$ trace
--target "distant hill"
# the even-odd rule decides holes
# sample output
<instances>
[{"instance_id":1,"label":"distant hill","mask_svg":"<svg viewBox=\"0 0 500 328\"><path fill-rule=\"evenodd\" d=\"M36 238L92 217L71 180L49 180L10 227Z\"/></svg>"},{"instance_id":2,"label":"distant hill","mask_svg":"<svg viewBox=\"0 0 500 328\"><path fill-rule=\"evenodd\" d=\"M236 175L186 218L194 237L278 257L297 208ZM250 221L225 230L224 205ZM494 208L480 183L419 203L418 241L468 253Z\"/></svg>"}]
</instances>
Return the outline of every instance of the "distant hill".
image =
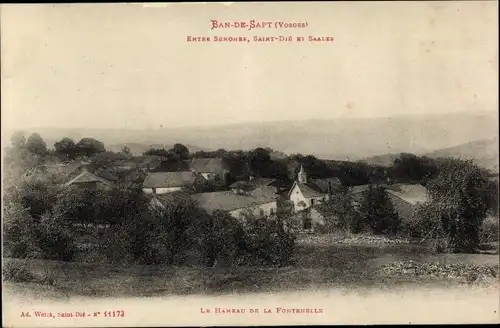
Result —
<instances>
[{"instance_id":1,"label":"distant hill","mask_svg":"<svg viewBox=\"0 0 500 328\"><path fill-rule=\"evenodd\" d=\"M423 155L433 158L452 157L466 159L472 159L476 164L488 169L492 170L495 172L499 172L499 166L498 161L499 157L499 153L498 149L499 141L498 137L496 138L473 141L456 146L442 149L431 152Z\"/></svg>"},{"instance_id":2,"label":"distant hill","mask_svg":"<svg viewBox=\"0 0 500 328\"><path fill-rule=\"evenodd\" d=\"M43 128L30 130L40 133L44 139L54 141L66 136L78 140L83 137L93 137L105 143L106 147L117 144L134 143L147 146L160 143L174 144L178 142L187 145L195 145L200 148L216 150L220 148L235 150L249 150L257 147L270 148L289 154L293 153L312 154L319 158L337 160L357 160L382 154L395 154L403 152L423 154L476 140L494 138L498 133L498 112L464 113L466 112L429 116L404 116L381 118L343 118L331 120L317 120L246 123L215 126L159 128L155 129L93 129Z\"/></svg>"},{"instance_id":3,"label":"distant hill","mask_svg":"<svg viewBox=\"0 0 500 328\"><path fill-rule=\"evenodd\" d=\"M396 153L398 154L386 154L375 156L373 156L359 161L371 165L390 166L394 163L394 160L400 157L401 153Z\"/></svg>"},{"instance_id":4,"label":"distant hill","mask_svg":"<svg viewBox=\"0 0 500 328\"><path fill-rule=\"evenodd\" d=\"M498 157L499 156L498 149L499 139L498 138L494 138L478 140L465 143L455 146L441 149L425 153L416 153L416 155L425 156L432 158L438 158L449 157L467 159L472 159L476 164L495 172L499 172ZM361 160L361 162L376 165L390 166L400 155L400 153L396 154L387 154L376 156L374 156Z\"/></svg>"}]
</instances>

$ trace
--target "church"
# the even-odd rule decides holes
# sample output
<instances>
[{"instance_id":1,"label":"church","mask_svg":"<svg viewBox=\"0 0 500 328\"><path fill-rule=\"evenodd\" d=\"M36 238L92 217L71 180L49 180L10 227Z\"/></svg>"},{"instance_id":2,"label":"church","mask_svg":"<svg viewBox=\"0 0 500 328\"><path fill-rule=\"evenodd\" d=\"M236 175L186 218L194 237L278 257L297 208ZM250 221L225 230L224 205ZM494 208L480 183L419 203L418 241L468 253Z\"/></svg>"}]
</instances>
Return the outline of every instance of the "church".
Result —
<instances>
[{"instance_id":1,"label":"church","mask_svg":"<svg viewBox=\"0 0 500 328\"><path fill-rule=\"evenodd\" d=\"M299 212L320 203L328 200L335 191L341 184L339 179L335 177L322 179L308 179L308 178L303 166L301 165L297 178L290 190L288 194L288 199L293 203L294 211Z\"/></svg>"}]
</instances>

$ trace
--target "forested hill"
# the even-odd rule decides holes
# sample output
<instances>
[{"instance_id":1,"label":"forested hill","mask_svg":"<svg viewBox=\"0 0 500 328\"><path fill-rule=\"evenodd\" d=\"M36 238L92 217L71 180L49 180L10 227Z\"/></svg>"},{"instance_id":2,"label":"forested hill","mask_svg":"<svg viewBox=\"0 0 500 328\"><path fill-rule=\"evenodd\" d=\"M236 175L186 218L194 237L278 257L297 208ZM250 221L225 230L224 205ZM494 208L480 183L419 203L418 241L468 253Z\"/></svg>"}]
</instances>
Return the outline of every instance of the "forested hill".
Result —
<instances>
[{"instance_id":1,"label":"forested hill","mask_svg":"<svg viewBox=\"0 0 500 328\"><path fill-rule=\"evenodd\" d=\"M499 139L497 138L484 139L470 142L451 147L441 149L431 152L421 154L419 155L435 159L449 157L465 159L471 159L478 165L494 172L498 173L499 171L498 158L499 154L498 150L499 146ZM402 154L398 153L399 154L385 154L377 156L373 156L362 160L362 162L373 165L390 166Z\"/></svg>"}]
</instances>

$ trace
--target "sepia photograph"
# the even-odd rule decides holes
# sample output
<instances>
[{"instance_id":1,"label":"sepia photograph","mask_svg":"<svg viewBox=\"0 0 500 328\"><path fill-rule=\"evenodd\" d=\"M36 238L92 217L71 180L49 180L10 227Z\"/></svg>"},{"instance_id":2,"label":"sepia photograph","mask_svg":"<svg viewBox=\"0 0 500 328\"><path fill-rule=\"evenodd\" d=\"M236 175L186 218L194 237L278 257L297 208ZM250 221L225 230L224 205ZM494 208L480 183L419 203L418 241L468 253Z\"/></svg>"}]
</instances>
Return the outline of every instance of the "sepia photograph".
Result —
<instances>
[{"instance_id":1,"label":"sepia photograph","mask_svg":"<svg viewBox=\"0 0 500 328\"><path fill-rule=\"evenodd\" d=\"M494 1L357 2L331 2L0 4L2 159L2 319L4 327L86 327L422 324L500 323L499 248L498 3Z\"/></svg>"}]
</instances>

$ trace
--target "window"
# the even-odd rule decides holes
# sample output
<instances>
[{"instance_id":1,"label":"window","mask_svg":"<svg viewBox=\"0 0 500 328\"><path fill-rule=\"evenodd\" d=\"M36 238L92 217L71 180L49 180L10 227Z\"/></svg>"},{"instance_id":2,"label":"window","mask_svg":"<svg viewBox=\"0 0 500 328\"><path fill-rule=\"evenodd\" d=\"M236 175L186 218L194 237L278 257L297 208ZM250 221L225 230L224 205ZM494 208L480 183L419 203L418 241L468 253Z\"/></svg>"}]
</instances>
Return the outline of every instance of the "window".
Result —
<instances>
[{"instance_id":1,"label":"window","mask_svg":"<svg viewBox=\"0 0 500 328\"><path fill-rule=\"evenodd\" d=\"M275 214L275 212L274 208L271 208L270 210L270 214L273 215Z\"/></svg>"},{"instance_id":2,"label":"window","mask_svg":"<svg viewBox=\"0 0 500 328\"><path fill-rule=\"evenodd\" d=\"M315 203L315 199L311 199L311 205L312 207Z\"/></svg>"}]
</instances>

